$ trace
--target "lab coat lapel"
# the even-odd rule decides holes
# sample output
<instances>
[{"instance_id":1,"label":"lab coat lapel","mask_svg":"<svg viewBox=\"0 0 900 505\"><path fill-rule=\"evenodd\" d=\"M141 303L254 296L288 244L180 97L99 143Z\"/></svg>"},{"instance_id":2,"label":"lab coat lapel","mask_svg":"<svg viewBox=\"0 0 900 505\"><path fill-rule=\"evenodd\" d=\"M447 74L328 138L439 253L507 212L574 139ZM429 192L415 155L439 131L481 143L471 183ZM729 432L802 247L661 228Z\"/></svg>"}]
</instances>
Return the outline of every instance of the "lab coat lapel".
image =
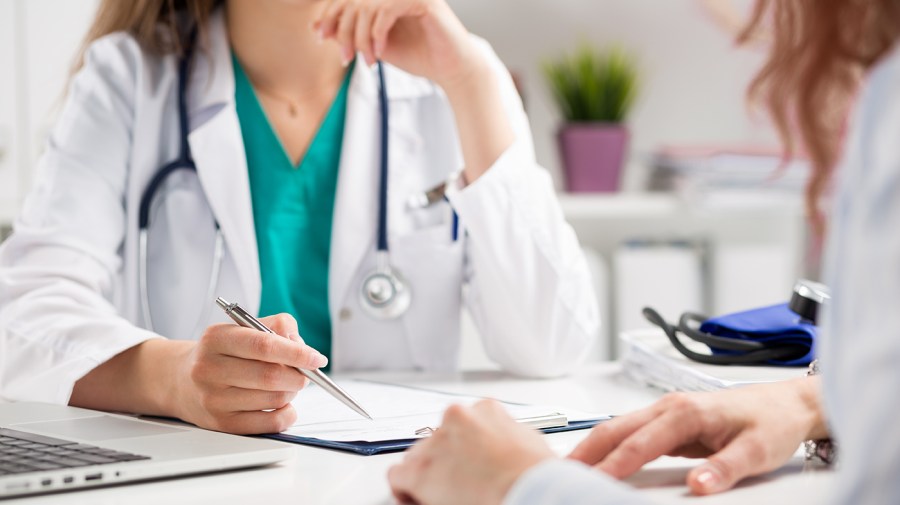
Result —
<instances>
[{"instance_id":1,"label":"lab coat lapel","mask_svg":"<svg viewBox=\"0 0 900 505\"><path fill-rule=\"evenodd\" d=\"M369 249L374 250L377 221L377 200L380 127L377 93L377 81L371 69L358 62L352 75L347 100L347 108L333 220L330 263L329 304L332 321L337 320L336 315L344 303L346 294L364 256Z\"/></svg>"},{"instance_id":2,"label":"lab coat lapel","mask_svg":"<svg viewBox=\"0 0 900 505\"><path fill-rule=\"evenodd\" d=\"M345 302L348 291L360 288L351 284L368 252L374 254L377 229L379 169L381 132L377 70L364 65L362 56L358 56L349 91L333 224L330 264L329 304L332 320L337 321L336 315ZM404 189L397 187L397 171L415 170L410 165L409 142L395 142L399 139L421 139L422 132L416 130L424 125L409 120L409 107L420 97L434 95L434 85L427 80L409 75L389 65L385 65L384 69L390 113L389 131L385 133L389 138L389 173L393 174L388 185L389 196ZM390 217L398 210L389 197L388 233L390 238L392 223L396 223L396 217ZM399 109L404 106L408 109L404 115Z\"/></svg>"},{"instance_id":3,"label":"lab coat lapel","mask_svg":"<svg viewBox=\"0 0 900 505\"><path fill-rule=\"evenodd\" d=\"M228 251L235 263L246 298L238 301L252 314L258 313L261 292L261 282L255 229L244 145L234 102L234 78L229 45L221 8L210 19L207 52L199 47L195 55L195 67L192 71L189 96L191 127L189 142L201 184L222 232Z\"/></svg>"}]
</instances>

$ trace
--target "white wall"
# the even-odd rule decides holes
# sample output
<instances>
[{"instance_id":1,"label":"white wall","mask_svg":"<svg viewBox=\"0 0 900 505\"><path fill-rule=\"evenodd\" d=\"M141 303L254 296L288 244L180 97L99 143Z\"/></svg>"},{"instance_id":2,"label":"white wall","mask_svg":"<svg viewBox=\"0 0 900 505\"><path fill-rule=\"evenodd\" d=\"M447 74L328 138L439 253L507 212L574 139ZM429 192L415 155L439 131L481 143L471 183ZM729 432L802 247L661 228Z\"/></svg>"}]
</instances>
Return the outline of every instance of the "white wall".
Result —
<instances>
[{"instance_id":1,"label":"white wall","mask_svg":"<svg viewBox=\"0 0 900 505\"><path fill-rule=\"evenodd\" d=\"M14 216L31 183L34 166L44 147L46 139L61 101L72 61L93 16L98 0L0 0L0 68L13 70L0 73L0 151L5 147L10 151L4 159L0 159L0 222L7 221Z\"/></svg>"},{"instance_id":2,"label":"white wall","mask_svg":"<svg viewBox=\"0 0 900 505\"><path fill-rule=\"evenodd\" d=\"M699 0L449 0L452 6L470 30L488 40L507 65L524 77L528 111L533 124L538 160L556 174L559 165L554 137L559 118L540 71L540 61L566 53L584 40L601 45L619 43L638 56L643 77L640 96L629 122L633 133L631 172L638 170L646 154L660 144L683 143L739 143L771 141L775 138L768 125L749 119L745 104L745 87L764 56L756 49L736 48L732 36L717 24ZM741 13L746 11L752 0L718 0L724 3L731 1ZM641 173L629 173L625 182L633 187Z\"/></svg>"},{"instance_id":3,"label":"white wall","mask_svg":"<svg viewBox=\"0 0 900 505\"><path fill-rule=\"evenodd\" d=\"M632 156L625 184L633 189L641 180L645 154L660 144L770 141L774 138L770 128L750 119L744 106L744 89L763 56L756 50L735 48L732 37L717 25L698 0L448 0L469 29L489 40L509 67L523 76L539 161L557 176L559 168L554 135L559 119L539 69L540 62L570 50L583 40L601 45L619 43L639 57L643 83L639 99L629 121L633 132ZM13 72L0 74L0 147L10 152L0 162L0 220L10 218L30 184L33 165L41 150L66 81L69 66L99 0L0 0L0 68L13 68ZM733 0L743 10L752 0Z\"/></svg>"},{"instance_id":4,"label":"white wall","mask_svg":"<svg viewBox=\"0 0 900 505\"><path fill-rule=\"evenodd\" d=\"M16 67L15 39L18 32L14 29L16 22L16 12L13 0L0 0L0 69L8 70L0 72L0 219L13 213L17 204L18 182L18 170L17 103L17 82L21 76Z\"/></svg>"}]
</instances>

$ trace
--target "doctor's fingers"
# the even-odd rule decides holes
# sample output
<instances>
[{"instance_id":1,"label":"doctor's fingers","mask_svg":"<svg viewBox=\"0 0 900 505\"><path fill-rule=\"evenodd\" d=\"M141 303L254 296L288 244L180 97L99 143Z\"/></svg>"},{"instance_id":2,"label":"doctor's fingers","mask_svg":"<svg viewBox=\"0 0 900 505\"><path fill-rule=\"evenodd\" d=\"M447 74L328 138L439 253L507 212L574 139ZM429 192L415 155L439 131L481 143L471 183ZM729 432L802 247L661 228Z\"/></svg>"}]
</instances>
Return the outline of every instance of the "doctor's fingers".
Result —
<instances>
[{"instance_id":1,"label":"doctor's fingers","mask_svg":"<svg viewBox=\"0 0 900 505\"><path fill-rule=\"evenodd\" d=\"M308 379L293 367L284 365L240 358L223 355L214 355L205 360L199 360L195 362L191 371L191 377L196 383L274 392L287 391L299 391L307 385Z\"/></svg>"},{"instance_id":2,"label":"doctor's fingers","mask_svg":"<svg viewBox=\"0 0 900 505\"><path fill-rule=\"evenodd\" d=\"M242 412L252 412L266 410L277 410L291 403L297 395L297 391L265 391L236 387L211 388L200 395L200 403L209 413L224 415Z\"/></svg>"},{"instance_id":3,"label":"doctor's fingers","mask_svg":"<svg viewBox=\"0 0 900 505\"><path fill-rule=\"evenodd\" d=\"M319 19L312 25L323 39L335 38L343 48L349 47L353 53L357 50L362 51L369 64L380 58L387 42L388 35L399 18L407 16L417 17L427 14L434 2L430 0L332 0L328 7L324 9Z\"/></svg>"},{"instance_id":4,"label":"doctor's fingers","mask_svg":"<svg viewBox=\"0 0 900 505\"><path fill-rule=\"evenodd\" d=\"M198 342L201 352L218 354L259 361L280 364L307 369L321 368L327 364L327 358L310 346L301 343L281 336L228 324L210 326Z\"/></svg>"},{"instance_id":5,"label":"doctor's fingers","mask_svg":"<svg viewBox=\"0 0 900 505\"><path fill-rule=\"evenodd\" d=\"M353 42L357 50L363 54L366 64L370 66L376 63L377 57L374 50L372 35L372 27L375 17L375 11L367 5L363 5L358 12L353 35Z\"/></svg>"},{"instance_id":6,"label":"doctor's fingers","mask_svg":"<svg viewBox=\"0 0 900 505\"><path fill-rule=\"evenodd\" d=\"M287 313L280 313L278 314L272 315L260 318L261 322L277 334L285 337L290 338L291 334L298 334L298 324L295 318L291 315Z\"/></svg>"},{"instance_id":7,"label":"doctor's fingers","mask_svg":"<svg viewBox=\"0 0 900 505\"><path fill-rule=\"evenodd\" d=\"M348 0L330 0L325 8L321 12L318 18L313 22L312 27L318 34L319 38L323 40L334 37L337 32L339 22L344 9L348 5Z\"/></svg>"},{"instance_id":8,"label":"doctor's fingers","mask_svg":"<svg viewBox=\"0 0 900 505\"><path fill-rule=\"evenodd\" d=\"M354 40L358 13L358 9L345 8L338 22L335 38L341 49L342 64L346 66L353 59L355 52L355 47Z\"/></svg>"},{"instance_id":9,"label":"doctor's fingers","mask_svg":"<svg viewBox=\"0 0 900 505\"><path fill-rule=\"evenodd\" d=\"M288 404L278 409L270 411L235 412L214 417L205 427L224 432L243 435L276 433L286 430L296 421L297 415L292 405Z\"/></svg>"}]
</instances>

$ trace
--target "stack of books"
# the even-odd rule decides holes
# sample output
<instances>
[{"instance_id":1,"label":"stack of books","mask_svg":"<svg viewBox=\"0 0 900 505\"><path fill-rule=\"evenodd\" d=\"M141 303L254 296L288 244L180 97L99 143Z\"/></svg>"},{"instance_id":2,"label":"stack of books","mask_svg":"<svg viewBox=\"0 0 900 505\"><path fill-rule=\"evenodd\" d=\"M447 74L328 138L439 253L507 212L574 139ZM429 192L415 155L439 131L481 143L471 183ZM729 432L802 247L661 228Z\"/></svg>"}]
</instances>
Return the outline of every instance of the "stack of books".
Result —
<instances>
[{"instance_id":1,"label":"stack of books","mask_svg":"<svg viewBox=\"0 0 900 505\"><path fill-rule=\"evenodd\" d=\"M806 367L732 366L712 365L695 362L685 357L675 349L663 331L658 329L642 329L622 333L623 353L621 360L624 374L630 379L640 384L660 389L667 392L678 391L713 391L738 387L746 385L781 381L806 375ZM694 342L687 338L682 338L682 342L688 347L698 352L709 353L705 345Z\"/></svg>"}]
</instances>

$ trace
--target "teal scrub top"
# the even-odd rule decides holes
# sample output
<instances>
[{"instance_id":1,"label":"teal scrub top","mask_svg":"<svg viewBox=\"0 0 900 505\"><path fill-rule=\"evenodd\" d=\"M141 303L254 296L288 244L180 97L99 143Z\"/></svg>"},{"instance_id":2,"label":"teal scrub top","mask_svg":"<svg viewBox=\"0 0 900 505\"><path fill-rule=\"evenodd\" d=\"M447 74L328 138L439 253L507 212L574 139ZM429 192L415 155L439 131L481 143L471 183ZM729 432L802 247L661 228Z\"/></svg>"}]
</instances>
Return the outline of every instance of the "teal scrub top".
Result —
<instances>
[{"instance_id":1,"label":"teal scrub top","mask_svg":"<svg viewBox=\"0 0 900 505\"><path fill-rule=\"evenodd\" d=\"M352 66L348 72L334 101L298 166L294 166L269 122L250 82L236 57L232 55L235 79L235 101L245 149L259 257L262 288L259 315L265 316L283 312L291 314L298 322L300 334L304 341L331 359L332 332L328 298L330 248L335 197L346 112L346 98Z\"/></svg>"}]
</instances>

